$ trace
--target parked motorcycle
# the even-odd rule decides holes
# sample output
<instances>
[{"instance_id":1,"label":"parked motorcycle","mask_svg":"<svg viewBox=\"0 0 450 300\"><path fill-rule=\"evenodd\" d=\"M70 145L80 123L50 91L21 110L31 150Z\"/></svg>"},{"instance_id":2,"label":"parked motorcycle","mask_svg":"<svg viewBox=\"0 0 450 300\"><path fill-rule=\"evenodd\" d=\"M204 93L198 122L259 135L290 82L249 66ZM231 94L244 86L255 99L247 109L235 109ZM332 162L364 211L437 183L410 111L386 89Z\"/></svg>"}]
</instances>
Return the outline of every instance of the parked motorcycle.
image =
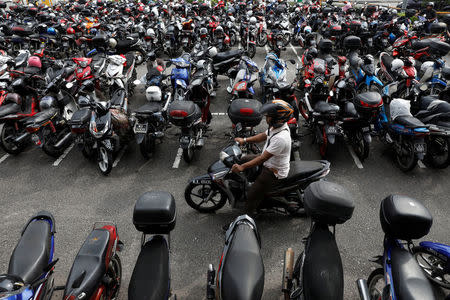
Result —
<instances>
[{"instance_id":1,"label":"parked motorcycle","mask_svg":"<svg viewBox=\"0 0 450 300\"><path fill-rule=\"evenodd\" d=\"M246 192L249 182L253 182L257 176L260 168L249 171L244 174L231 173L232 164L239 163L242 156L242 152L238 144L234 143L221 151L219 160L208 167L208 174L202 175L191 179L185 190L185 199L189 206L198 211L204 213L214 212L223 207L228 201L233 208L242 206L246 200ZM296 161L291 163L288 177L279 181L279 185L275 187L262 203L261 209L267 209L293 215L301 215L304 209L302 192L312 182L317 181L324 177L329 173L330 163L326 161Z\"/></svg>"},{"instance_id":2,"label":"parked motorcycle","mask_svg":"<svg viewBox=\"0 0 450 300\"><path fill-rule=\"evenodd\" d=\"M304 299L344 299L344 275L341 258L335 238L335 225L344 223L350 219L353 213L355 205L352 195L343 187L337 184L325 181L312 182L306 189L304 196L304 202L306 214L311 217L311 231L303 241L305 249L297 258L294 265L294 251L290 247L285 253L282 284L282 290L285 299L299 300ZM333 229L330 232L330 225Z\"/></svg>"},{"instance_id":3,"label":"parked motorcycle","mask_svg":"<svg viewBox=\"0 0 450 300\"><path fill-rule=\"evenodd\" d=\"M142 194L135 205L133 213L133 223L138 231L142 232L141 245L141 249L134 268L130 281L128 291L128 299L132 300L151 299L161 299L176 300L176 295L171 292L170 263L169 253L170 249L170 232L174 229L176 221L176 207L174 198L169 192L153 191Z\"/></svg>"}]
</instances>

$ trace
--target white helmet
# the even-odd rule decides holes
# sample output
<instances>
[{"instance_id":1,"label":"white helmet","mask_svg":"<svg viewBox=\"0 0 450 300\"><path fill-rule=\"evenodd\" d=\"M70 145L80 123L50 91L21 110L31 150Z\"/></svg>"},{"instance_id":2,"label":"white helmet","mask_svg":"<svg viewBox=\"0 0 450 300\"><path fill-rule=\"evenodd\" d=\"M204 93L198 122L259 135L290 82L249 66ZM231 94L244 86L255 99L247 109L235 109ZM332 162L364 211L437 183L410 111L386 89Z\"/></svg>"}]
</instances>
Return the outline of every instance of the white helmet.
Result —
<instances>
[{"instance_id":1,"label":"white helmet","mask_svg":"<svg viewBox=\"0 0 450 300\"><path fill-rule=\"evenodd\" d=\"M155 17L159 17L159 12L157 8L155 7L153 7L151 11Z\"/></svg>"},{"instance_id":2,"label":"white helmet","mask_svg":"<svg viewBox=\"0 0 450 300\"><path fill-rule=\"evenodd\" d=\"M250 21L250 24L256 24L257 23L257 19L255 17L251 17L249 21Z\"/></svg>"},{"instance_id":3,"label":"white helmet","mask_svg":"<svg viewBox=\"0 0 450 300\"><path fill-rule=\"evenodd\" d=\"M208 51L209 58L210 57L212 58L216 56L218 52L216 47L211 47Z\"/></svg>"},{"instance_id":4,"label":"white helmet","mask_svg":"<svg viewBox=\"0 0 450 300\"><path fill-rule=\"evenodd\" d=\"M109 47L113 49L117 46L117 42L114 38L110 38L109 41Z\"/></svg>"},{"instance_id":5,"label":"white helmet","mask_svg":"<svg viewBox=\"0 0 450 300\"><path fill-rule=\"evenodd\" d=\"M392 62L391 69L393 72L397 72L401 71L401 70L404 66L404 62L400 59L394 59Z\"/></svg>"},{"instance_id":6,"label":"white helmet","mask_svg":"<svg viewBox=\"0 0 450 300\"><path fill-rule=\"evenodd\" d=\"M161 101L162 97L161 89L157 86L148 86L145 93L147 101Z\"/></svg>"},{"instance_id":7,"label":"white helmet","mask_svg":"<svg viewBox=\"0 0 450 300\"><path fill-rule=\"evenodd\" d=\"M229 18L231 22L235 22L235 18L233 16L229 16Z\"/></svg>"},{"instance_id":8,"label":"white helmet","mask_svg":"<svg viewBox=\"0 0 450 300\"><path fill-rule=\"evenodd\" d=\"M309 26L305 26L304 31L304 33L308 34L312 32L312 28Z\"/></svg>"},{"instance_id":9,"label":"white helmet","mask_svg":"<svg viewBox=\"0 0 450 300\"><path fill-rule=\"evenodd\" d=\"M153 40L156 36L155 32L152 28L148 28L146 32L146 35L153 38Z\"/></svg>"},{"instance_id":10,"label":"white helmet","mask_svg":"<svg viewBox=\"0 0 450 300\"><path fill-rule=\"evenodd\" d=\"M247 16L251 17L253 15L253 11L252 10L248 10L247 12Z\"/></svg>"},{"instance_id":11,"label":"white helmet","mask_svg":"<svg viewBox=\"0 0 450 300\"><path fill-rule=\"evenodd\" d=\"M420 71L423 75L425 73L428 68L434 68L434 62L432 61L428 61L424 62L421 66Z\"/></svg>"}]
</instances>

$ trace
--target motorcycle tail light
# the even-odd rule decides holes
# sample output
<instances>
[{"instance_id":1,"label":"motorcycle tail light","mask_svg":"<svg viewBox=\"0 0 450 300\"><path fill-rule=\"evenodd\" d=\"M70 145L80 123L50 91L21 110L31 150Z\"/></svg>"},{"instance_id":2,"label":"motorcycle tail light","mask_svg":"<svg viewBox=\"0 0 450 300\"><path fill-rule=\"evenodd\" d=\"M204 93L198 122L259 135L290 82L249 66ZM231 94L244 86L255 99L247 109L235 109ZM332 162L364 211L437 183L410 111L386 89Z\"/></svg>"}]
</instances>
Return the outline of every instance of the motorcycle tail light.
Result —
<instances>
[{"instance_id":1,"label":"motorcycle tail light","mask_svg":"<svg viewBox=\"0 0 450 300\"><path fill-rule=\"evenodd\" d=\"M399 52L397 50L393 50L393 55L394 57L399 55Z\"/></svg>"},{"instance_id":2,"label":"motorcycle tail light","mask_svg":"<svg viewBox=\"0 0 450 300\"><path fill-rule=\"evenodd\" d=\"M86 130L87 129L80 127L82 128L78 127L76 128L71 128L71 132L75 134L81 134L85 132Z\"/></svg>"},{"instance_id":3,"label":"motorcycle tail light","mask_svg":"<svg viewBox=\"0 0 450 300\"><path fill-rule=\"evenodd\" d=\"M251 108L241 108L240 110L240 114L244 116L250 116L254 114L254 110Z\"/></svg>"},{"instance_id":4,"label":"motorcycle tail light","mask_svg":"<svg viewBox=\"0 0 450 300\"><path fill-rule=\"evenodd\" d=\"M180 110L174 110L170 112L170 116L176 118L184 118L188 116L188 113L186 111Z\"/></svg>"},{"instance_id":5,"label":"motorcycle tail light","mask_svg":"<svg viewBox=\"0 0 450 300\"><path fill-rule=\"evenodd\" d=\"M38 132L37 131L41 128L39 127L28 127L26 128L27 132L32 133Z\"/></svg>"},{"instance_id":6,"label":"motorcycle tail light","mask_svg":"<svg viewBox=\"0 0 450 300\"><path fill-rule=\"evenodd\" d=\"M296 126L297 122L296 118L292 118L287 122L290 126L290 124L295 124Z\"/></svg>"}]
</instances>

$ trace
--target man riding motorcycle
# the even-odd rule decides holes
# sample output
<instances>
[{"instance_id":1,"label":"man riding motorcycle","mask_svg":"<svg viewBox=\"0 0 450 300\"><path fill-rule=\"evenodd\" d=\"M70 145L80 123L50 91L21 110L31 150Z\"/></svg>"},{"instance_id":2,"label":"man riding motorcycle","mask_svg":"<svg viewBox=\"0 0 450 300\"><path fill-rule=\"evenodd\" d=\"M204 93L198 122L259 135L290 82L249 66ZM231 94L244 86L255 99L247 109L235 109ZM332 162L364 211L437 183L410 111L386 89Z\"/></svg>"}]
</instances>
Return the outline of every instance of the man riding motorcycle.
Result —
<instances>
[{"instance_id":1,"label":"man riding motorcycle","mask_svg":"<svg viewBox=\"0 0 450 300\"><path fill-rule=\"evenodd\" d=\"M257 143L266 141L261 155L248 155L242 158L243 164L233 164L232 171L236 173L262 165L260 172L256 179L249 189L247 194L246 211L247 215L254 215L254 211L258 208L265 195L269 192L279 179L287 178L290 166L291 142L291 137L289 128L287 123L292 117L294 111L291 105L282 100L276 99L264 105L261 109L261 114L266 115L266 121L269 126L268 130L257 135L247 138L236 138L235 141L242 145L246 143Z\"/></svg>"}]
</instances>

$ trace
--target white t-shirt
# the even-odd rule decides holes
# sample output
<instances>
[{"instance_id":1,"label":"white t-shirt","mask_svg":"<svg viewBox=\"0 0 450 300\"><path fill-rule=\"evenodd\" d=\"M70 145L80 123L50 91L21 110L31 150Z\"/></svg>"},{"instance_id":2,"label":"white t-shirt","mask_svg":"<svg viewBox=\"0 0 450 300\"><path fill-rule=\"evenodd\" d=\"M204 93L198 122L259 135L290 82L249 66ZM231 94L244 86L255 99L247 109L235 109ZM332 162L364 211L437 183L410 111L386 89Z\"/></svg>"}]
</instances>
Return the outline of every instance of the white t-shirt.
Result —
<instances>
[{"instance_id":1,"label":"white t-shirt","mask_svg":"<svg viewBox=\"0 0 450 300\"><path fill-rule=\"evenodd\" d=\"M275 129L271 128L264 147L262 152L267 151L273 155L272 157L263 163L263 167L264 166L270 169L274 169L278 172L274 175L279 179L285 178L288 176L290 165L291 143L291 137L289 128L286 122L284 125L280 127ZM268 144L270 140L270 144Z\"/></svg>"}]
</instances>

